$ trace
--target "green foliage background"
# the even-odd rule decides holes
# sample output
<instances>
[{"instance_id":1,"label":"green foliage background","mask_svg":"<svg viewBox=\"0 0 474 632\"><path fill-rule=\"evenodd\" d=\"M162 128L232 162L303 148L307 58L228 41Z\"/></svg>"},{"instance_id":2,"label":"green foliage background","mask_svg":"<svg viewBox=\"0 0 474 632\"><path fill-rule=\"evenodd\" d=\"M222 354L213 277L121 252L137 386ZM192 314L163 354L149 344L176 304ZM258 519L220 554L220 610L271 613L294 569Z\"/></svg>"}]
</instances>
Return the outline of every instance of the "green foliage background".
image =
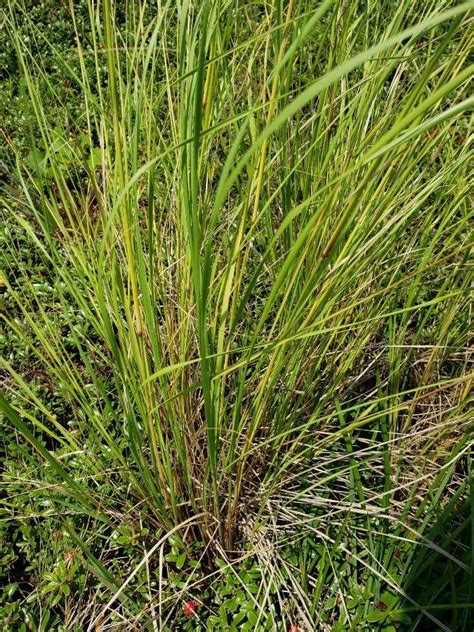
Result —
<instances>
[{"instance_id":1,"label":"green foliage background","mask_svg":"<svg viewBox=\"0 0 474 632\"><path fill-rule=\"evenodd\" d=\"M2 431L0 618L4 630L85 630L102 624L125 630L287 630L291 623L313 630L472 630L472 352L472 194L468 187L472 164L472 3L427 2L254 2L178 3L9 0L2 9L0 36L0 164L2 228L0 232ZM300 105L297 99L336 67L401 30L447 11L453 16L373 54ZM181 605L188 598L199 600L198 617L184 617ZM149 448L155 435L160 446L158 460Z\"/></svg>"}]
</instances>

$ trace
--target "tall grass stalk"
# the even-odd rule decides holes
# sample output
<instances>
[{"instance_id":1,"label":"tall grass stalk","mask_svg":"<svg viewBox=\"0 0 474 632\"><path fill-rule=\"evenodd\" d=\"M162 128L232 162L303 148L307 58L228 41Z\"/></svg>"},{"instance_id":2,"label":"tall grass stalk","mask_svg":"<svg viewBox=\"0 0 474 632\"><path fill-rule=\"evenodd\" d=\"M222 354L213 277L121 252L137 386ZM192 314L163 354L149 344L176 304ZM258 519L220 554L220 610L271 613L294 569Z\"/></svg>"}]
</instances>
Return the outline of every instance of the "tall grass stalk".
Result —
<instances>
[{"instance_id":1,"label":"tall grass stalk","mask_svg":"<svg viewBox=\"0 0 474 632\"><path fill-rule=\"evenodd\" d=\"M416 605L407 583L420 546L434 546L434 519L459 487L467 494L468 425L472 420L472 305L472 92L473 3L428 2L278 1L124 2L119 11L112 0L88 3L90 39L86 41L71 0L71 25L76 35L75 66L31 24L31 38L49 46L49 62L62 67L81 103L82 115L73 121L65 111L63 130L51 124L51 108L61 109L44 63L18 36L16 21L29 18L21 1L9 0L3 15L18 56L32 114L32 163L10 142L14 188L2 192L2 214L18 226L50 270L55 289L54 308L42 304L41 293L17 259L15 242L8 243L1 272L20 318L6 312L3 324L19 338L70 410L67 418L57 418L6 355L0 361L6 384L0 403L6 421L30 442L53 473L60 493L53 501L61 512L73 507L95 521L97 531L108 533L139 512L165 533L179 532L187 545L196 540L206 542L210 573L214 554L232 558L248 548L259 557L270 586L293 582L287 589L307 630L321 629L321 609L334 588L345 629L358 629L347 600L347 583L369 568L371 594L380 594L385 584ZM139 627L151 619L151 609L138 609L129 586L108 577L109 595L103 623L118 604ZM310 537L323 547L317 569L307 560L291 569L282 549L294 546ZM410 540L413 546L397 577L388 574L399 542ZM108 575L83 530L77 538L101 579ZM428 603L418 613L445 627ZM265 622L265 597L258 602L260 620Z\"/></svg>"}]
</instances>

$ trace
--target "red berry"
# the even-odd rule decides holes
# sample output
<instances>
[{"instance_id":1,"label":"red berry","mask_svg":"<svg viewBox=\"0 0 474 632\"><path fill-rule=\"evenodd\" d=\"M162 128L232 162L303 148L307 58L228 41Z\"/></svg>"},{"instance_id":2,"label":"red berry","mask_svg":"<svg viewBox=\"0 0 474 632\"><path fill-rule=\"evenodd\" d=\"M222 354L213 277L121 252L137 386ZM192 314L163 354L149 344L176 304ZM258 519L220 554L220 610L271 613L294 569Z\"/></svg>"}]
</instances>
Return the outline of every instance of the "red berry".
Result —
<instances>
[{"instance_id":1,"label":"red berry","mask_svg":"<svg viewBox=\"0 0 474 632\"><path fill-rule=\"evenodd\" d=\"M199 605L195 600L187 600L183 605L183 612L185 616L189 617L193 615L197 612Z\"/></svg>"},{"instance_id":2,"label":"red berry","mask_svg":"<svg viewBox=\"0 0 474 632\"><path fill-rule=\"evenodd\" d=\"M301 632L301 631L300 627L296 624L291 624L288 629L288 632Z\"/></svg>"}]
</instances>

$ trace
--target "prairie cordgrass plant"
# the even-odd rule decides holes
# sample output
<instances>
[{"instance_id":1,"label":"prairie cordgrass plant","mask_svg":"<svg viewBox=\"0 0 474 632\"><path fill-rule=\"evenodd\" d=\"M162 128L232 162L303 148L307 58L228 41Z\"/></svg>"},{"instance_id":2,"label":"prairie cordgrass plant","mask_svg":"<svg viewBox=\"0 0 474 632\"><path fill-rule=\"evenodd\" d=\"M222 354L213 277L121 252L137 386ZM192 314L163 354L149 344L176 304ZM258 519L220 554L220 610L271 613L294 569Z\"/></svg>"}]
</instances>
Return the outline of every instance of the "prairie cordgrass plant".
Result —
<instances>
[{"instance_id":1,"label":"prairie cordgrass plant","mask_svg":"<svg viewBox=\"0 0 474 632\"><path fill-rule=\"evenodd\" d=\"M3 473L0 526L3 559L0 613L6 630L392 630L473 630L472 409L473 83L474 3L439 0L177 0L70 0L63 3L4 0L0 19L9 56L2 78L5 114L1 144L1 392Z\"/></svg>"}]
</instances>

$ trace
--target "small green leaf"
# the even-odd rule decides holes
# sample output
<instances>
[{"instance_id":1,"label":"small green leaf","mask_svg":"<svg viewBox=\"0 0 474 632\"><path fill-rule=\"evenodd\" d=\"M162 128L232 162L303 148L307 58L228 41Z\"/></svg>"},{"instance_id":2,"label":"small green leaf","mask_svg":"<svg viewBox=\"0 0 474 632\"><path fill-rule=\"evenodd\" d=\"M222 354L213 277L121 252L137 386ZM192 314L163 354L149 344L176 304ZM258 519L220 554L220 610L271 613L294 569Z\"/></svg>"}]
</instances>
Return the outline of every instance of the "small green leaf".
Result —
<instances>
[{"instance_id":1,"label":"small green leaf","mask_svg":"<svg viewBox=\"0 0 474 632\"><path fill-rule=\"evenodd\" d=\"M387 612L373 611L367 615L366 620L369 622L379 622L384 621L387 617Z\"/></svg>"},{"instance_id":2,"label":"small green leaf","mask_svg":"<svg viewBox=\"0 0 474 632\"><path fill-rule=\"evenodd\" d=\"M186 555L187 554L183 553L177 557L175 563L178 569L182 569L185 563L186 559Z\"/></svg>"},{"instance_id":3,"label":"small green leaf","mask_svg":"<svg viewBox=\"0 0 474 632\"><path fill-rule=\"evenodd\" d=\"M411 618L408 614L408 613L400 611L396 611L392 612L389 612L389 617L391 621L409 624L411 623Z\"/></svg>"}]
</instances>

